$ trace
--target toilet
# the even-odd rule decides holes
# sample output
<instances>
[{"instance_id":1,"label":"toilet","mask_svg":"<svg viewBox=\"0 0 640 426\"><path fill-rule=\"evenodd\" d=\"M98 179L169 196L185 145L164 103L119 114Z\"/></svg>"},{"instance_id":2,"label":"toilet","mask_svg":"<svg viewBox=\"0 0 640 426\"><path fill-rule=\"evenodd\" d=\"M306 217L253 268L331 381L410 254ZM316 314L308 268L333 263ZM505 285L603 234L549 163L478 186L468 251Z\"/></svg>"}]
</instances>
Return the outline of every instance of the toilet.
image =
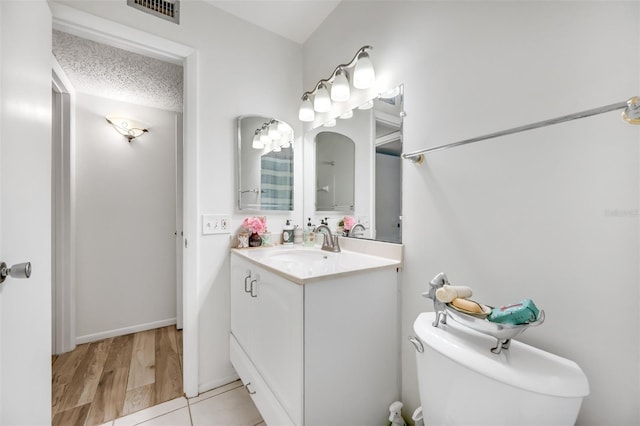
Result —
<instances>
[{"instance_id":1,"label":"toilet","mask_svg":"<svg viewBox=\"0 0 640 426\"><path fill-rule=\"evenodd\" d=\"M509 348L498 354L492 353L490 349L495 345L495 339L449 319L446 324L433 325L436 315L432 312L420 313L413 326L418 339L411 339L416 347L418 383L425 425L573 425L578 415L583 398L589 394L588 380L578 365L574 362L517 341L512 341Z\"/></svg>"}]
</instances>

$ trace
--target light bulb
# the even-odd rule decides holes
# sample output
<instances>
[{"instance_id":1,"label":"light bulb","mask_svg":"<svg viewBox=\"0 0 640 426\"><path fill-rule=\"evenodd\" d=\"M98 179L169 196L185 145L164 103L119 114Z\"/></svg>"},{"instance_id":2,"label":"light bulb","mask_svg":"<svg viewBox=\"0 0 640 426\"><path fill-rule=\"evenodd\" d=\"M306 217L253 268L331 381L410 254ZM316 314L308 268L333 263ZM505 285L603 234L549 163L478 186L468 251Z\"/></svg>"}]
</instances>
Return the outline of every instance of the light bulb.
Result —
<instances>
[{"instance_id":1,"label":"light bulb","mask_svg":"<svg viewBox=\"0 0 640 426\"><path fill-rule=\"evenodd\" d=\"M252 148L257 149L263 149L264 147L264 145L261 140L260 134L257 131L253 138L252 147Z\"/></svg>"},{"instance_id":2,"label":"light bulb","mask_svg":"<svg viewBox=\"0 0 640 426\"><path fill-rule=\"evenodd\" d=\"M375 72L372 63L367 52L363 52L358 55L358 59L354 68L353 79L353 84L355 88L362 89L367 89L373 86L375 82Z\"/></svg>"},{"instance_id":3,"label":"light bulb","mask_svg":"<svg viewBox=\"0 0 640 426\"><path fill-rule=\"evenodd\" d=\"M323 82L318 87L317 91L315 95L314 102L313 106L315 111L320 112L329 112L331 109L331 99L329 94Z\"/></svg>"},{"instance_id":4,"label":"light bulb","mask_svg":"<svg viewBox=\"0 0 640 426\"><path fill-rule=\"evenodd\" d=\"M280 139L281 135L281 134L278 130L278 126L276 122L274 120L268 127L268 135L271 139L276 140Z\"/></svg>"},{"instance_id":5,"label":"light bulb","mask_svg":"<svg viewBox=\"0 0 640 426\"><path fill-rule=\"evenodd\" d=\"M349 82L346 75L346 72L340 69L336 73L336 75L333 81L331 89L331 100L338 102L343 102L348 100L350 96L350 89Z\"/></svg>"},{"instance_id":6,"label":"light bulb","mask_svg":"<svg viewBox=\"0 0 640 426\"><path fill-rule=\"evenodd\" d=\"M299 120L305 122L312 122L315 118L315 114L313 106L307 95L304 95L303 100L300 106L299 111Z\"/></svg>"},{"instance_id":7,"label":"light bulb","mask_svg":"<svg viewBox=\"0 0 640 426\"><path fill-rule=\"evenodd\" d=\"M266 129L262 129L260 133L260 141L264 144L262 145L267 145L271 142L271 138L269 138L268 134Z\"/></svg>"},{"instance_id":8,"label":"light bulb","mask_svg":"<svg viewBox=\"0 0 640 426\"><path fill-rule=\"evenodd\" d=\"M350 110L339 116L340 119L348 119L353 117L353 110Z\"/></svg>"},{"instance_id":9,"label":"light bulb","mask_svg":"<svg viewBox=\"0 0 640 426\"><path fill-rule=\"evenodd\" d=\"M336 125L336 121L337 120L334 119L330 120L324 124L324 127L335 127Z\"/></svg>"}]
</instances>

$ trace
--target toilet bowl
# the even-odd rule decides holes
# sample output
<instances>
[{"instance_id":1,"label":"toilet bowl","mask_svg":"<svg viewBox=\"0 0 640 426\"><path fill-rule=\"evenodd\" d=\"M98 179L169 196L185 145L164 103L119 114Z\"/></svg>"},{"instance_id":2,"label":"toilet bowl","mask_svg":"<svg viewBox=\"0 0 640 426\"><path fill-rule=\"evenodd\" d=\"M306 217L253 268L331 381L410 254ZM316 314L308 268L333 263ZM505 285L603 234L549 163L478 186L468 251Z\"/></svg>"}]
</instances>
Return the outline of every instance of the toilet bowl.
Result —
<instances>
[{"instance_id":1,"label":"toilet bowl","mask_svg":"<svg viewBox=\"0 0 640 426\"><path fill-rule=\"evenodd\" d=\"M420 314L413 325L418 341L413 342L417 349L417 366L419 390L425 425L574 425L583 399L589 392L589 386L586 376L576 363L517 341L512 341L510 347L498 354L491 353L490 349L496 340L451 320L434 328L435 312Z\"/></svg>"}]
</instances>

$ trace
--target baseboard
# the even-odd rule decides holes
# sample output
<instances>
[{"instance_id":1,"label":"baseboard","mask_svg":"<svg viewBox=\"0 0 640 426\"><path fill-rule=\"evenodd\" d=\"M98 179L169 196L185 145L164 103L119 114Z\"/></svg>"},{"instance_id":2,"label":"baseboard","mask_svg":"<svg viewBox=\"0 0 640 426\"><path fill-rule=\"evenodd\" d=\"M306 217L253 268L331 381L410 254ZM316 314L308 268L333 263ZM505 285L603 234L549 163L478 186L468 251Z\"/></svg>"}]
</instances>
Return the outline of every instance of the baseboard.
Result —
<instances>
[{"instance_id":1,"label":"baseboard","mask_svg":"<svg viewBox=\"0 0 640 426\"><path fill-rule=\"evenodd\" d=\"M234 373L228 376L212 381L205 383L201 383L198 387L198 391L200 394L216 388L227 384L239 379L238 375Z\"/></svg>"},{"instance_id":2,"label":"baseboard","mask_svg":"<svg viewBox=\"0 0 640 426\"><path fill-rule=\"evenodd\" d=\"M90 334L82 336L77 336L75 340L76 345L98 341L108 338L154 329L176 324L176 318L167 319L143 324L141 324L117 329L109 330L102 332Z\"/></svg>"}]
</instances>

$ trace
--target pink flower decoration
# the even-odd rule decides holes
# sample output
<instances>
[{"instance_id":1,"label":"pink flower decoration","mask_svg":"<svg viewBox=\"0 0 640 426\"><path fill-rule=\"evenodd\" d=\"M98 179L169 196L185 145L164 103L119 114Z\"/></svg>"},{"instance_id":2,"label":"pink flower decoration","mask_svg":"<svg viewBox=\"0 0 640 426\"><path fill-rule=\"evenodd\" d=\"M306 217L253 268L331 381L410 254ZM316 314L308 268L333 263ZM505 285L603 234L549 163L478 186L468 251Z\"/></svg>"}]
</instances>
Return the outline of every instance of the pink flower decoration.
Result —
<instances>
[{"instance_id":1,"label":"pink flower decoration","mask_svg":"<svg viewBox=\"0 0 640 426\"><path fill-rule=\"evenodd\" d=\"M344 230L349 231L355 224L355 220L353 217L349 216L345 216L343 220L344 224L343 226Z\"/></svg>"},{"instance_id":2,"label":"pink flower decoration","mask_svg":"<svg viewBox=\"0 0 640 426\"><path fill-rule=\"evenodd\" d=\"M257 217L249 217L245 218L241 226L249 231L253 233L263 234L266 230L266 217Z\"/></svg>"}]
</instances>

